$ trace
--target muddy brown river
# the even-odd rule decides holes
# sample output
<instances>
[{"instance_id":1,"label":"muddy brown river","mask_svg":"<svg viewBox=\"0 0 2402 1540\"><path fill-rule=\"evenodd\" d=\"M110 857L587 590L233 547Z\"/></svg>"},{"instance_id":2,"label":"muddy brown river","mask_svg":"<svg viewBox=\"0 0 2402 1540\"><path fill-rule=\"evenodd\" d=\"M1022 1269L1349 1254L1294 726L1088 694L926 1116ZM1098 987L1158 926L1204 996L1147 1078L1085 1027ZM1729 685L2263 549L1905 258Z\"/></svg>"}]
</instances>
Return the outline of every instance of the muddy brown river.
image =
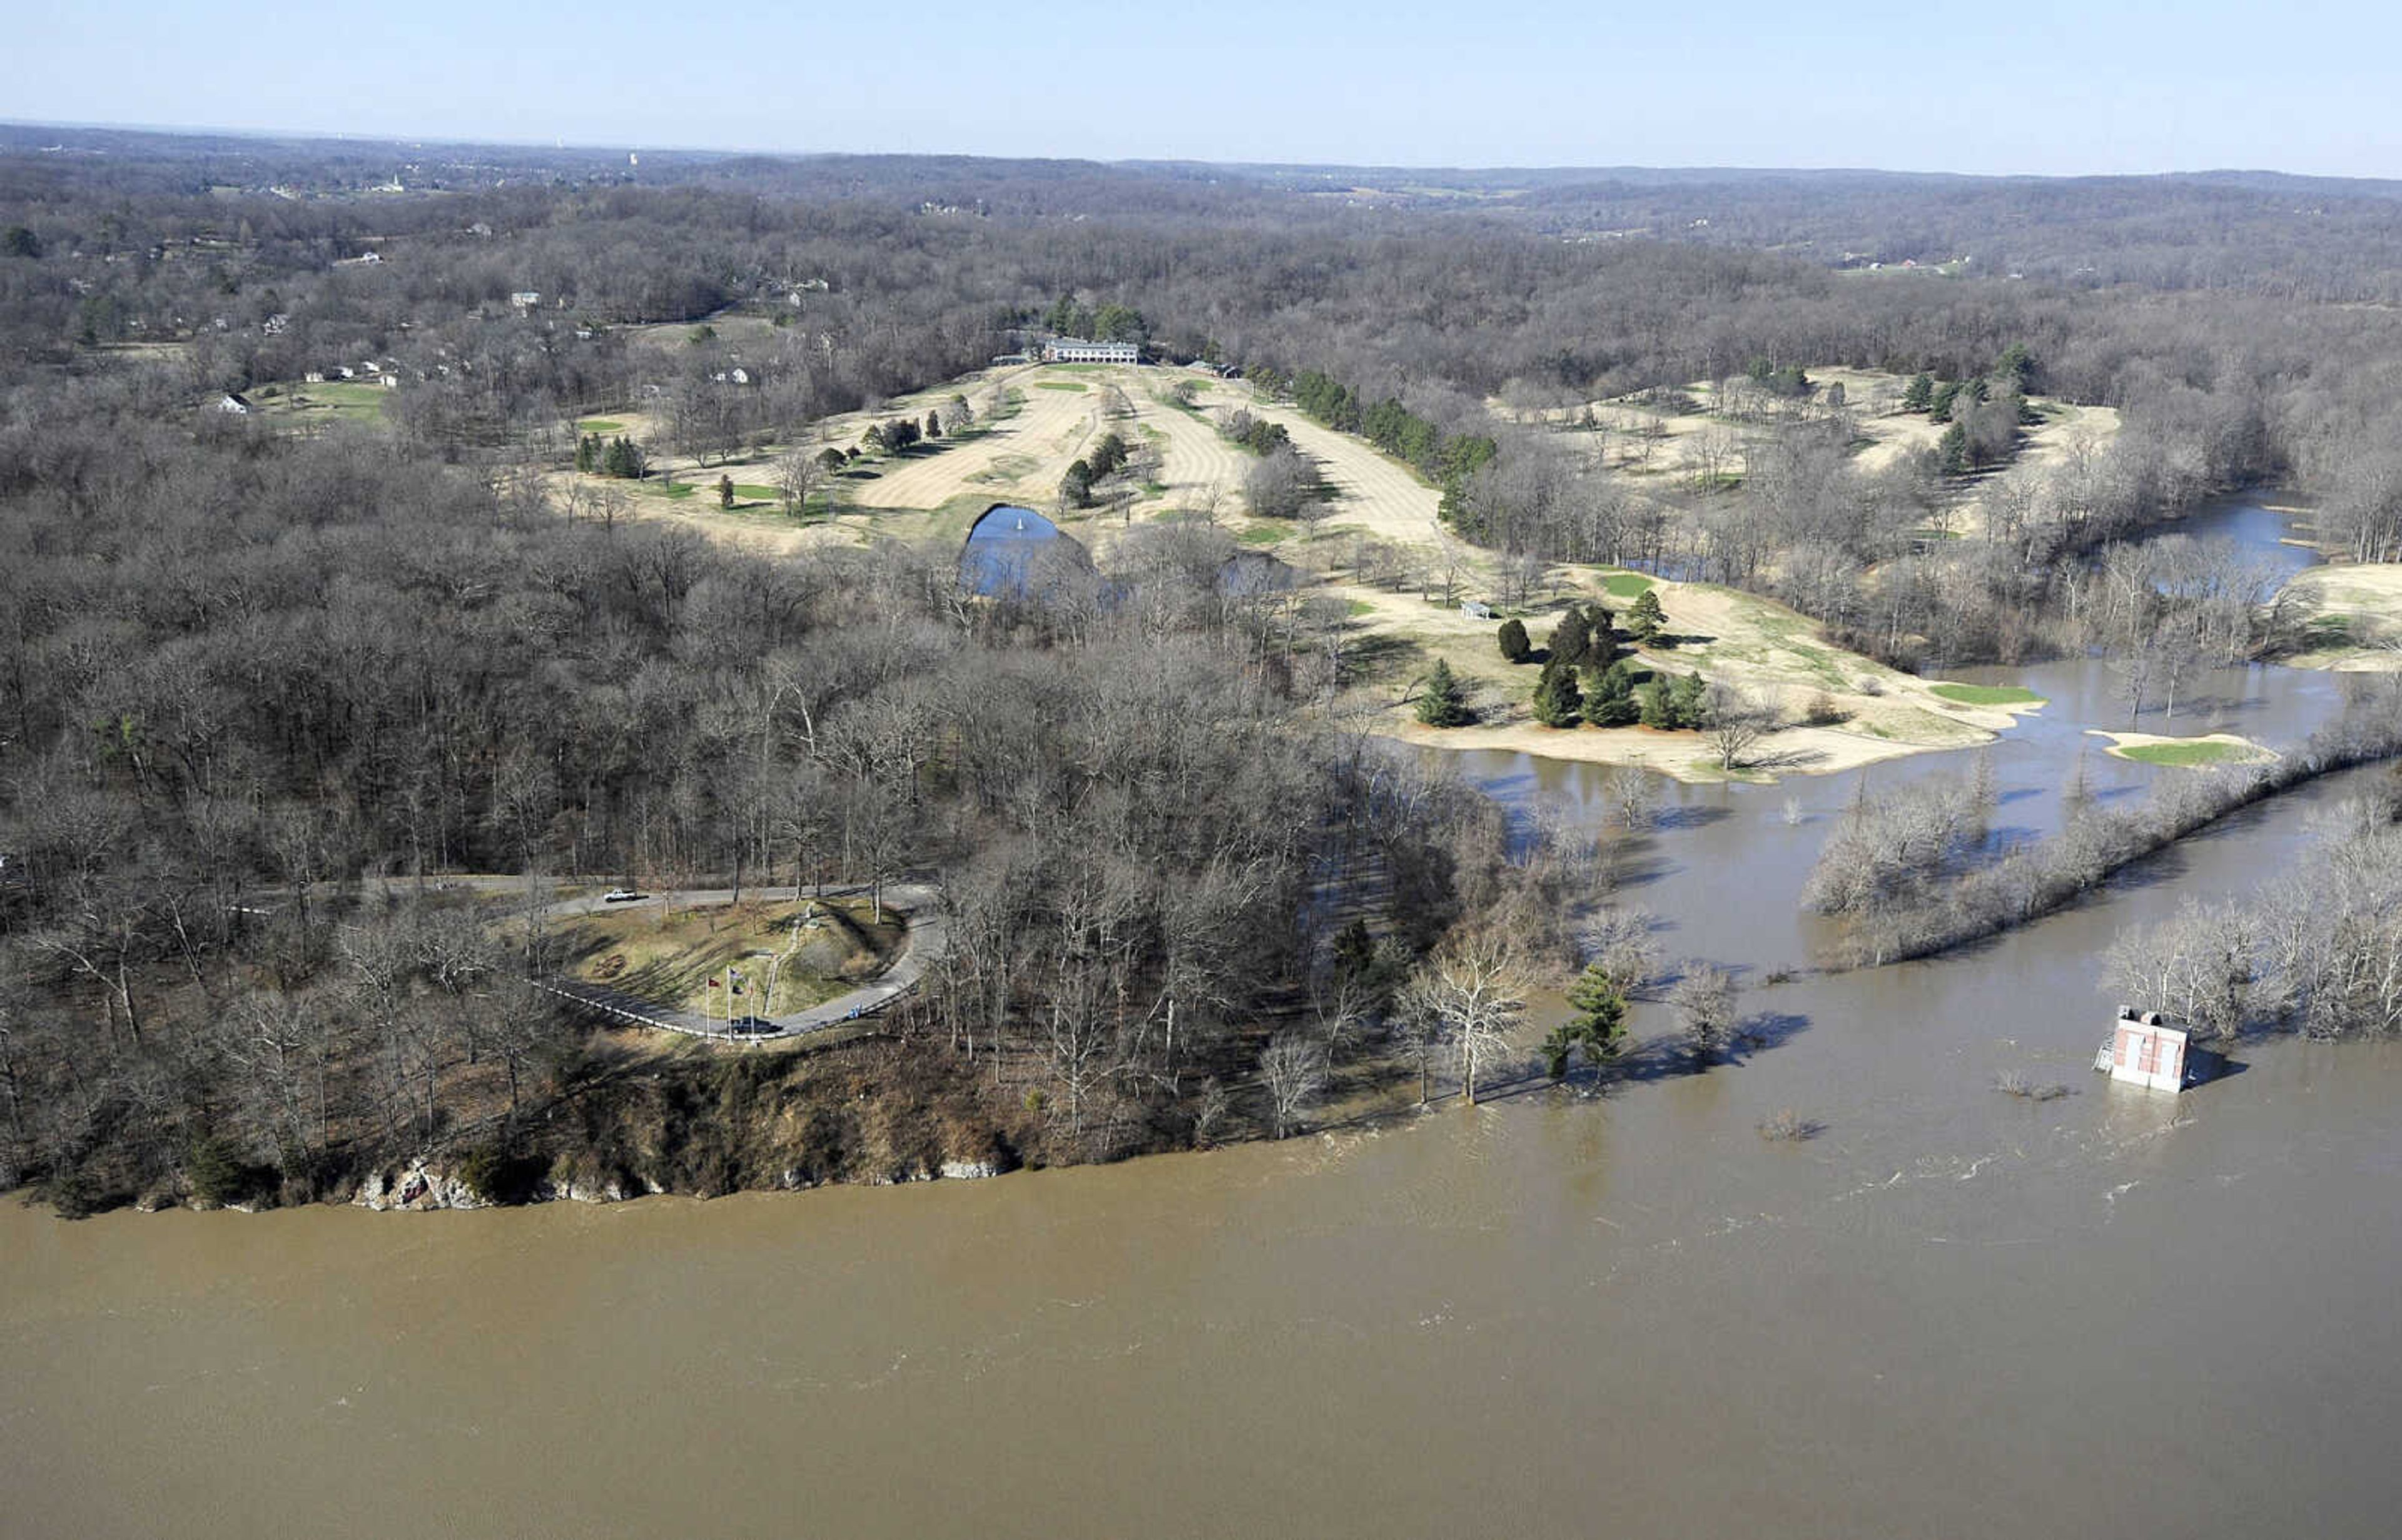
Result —
<instances>
[{"instance_id":1,"label":"muddy brown river","mask_svg":"<svg viewBox=\"0 0 2402 1540\"><path fill-rule=\"evenodd\" d=\"M113 1215L74 1225L0 1206L0 1535L2390 1535L2402 1489L2390 1441L2402 1418L2402 1047L2271 1040L2244 1046L2237 1073L2181 1097L2111 1088L2089 1070L2112 1003L2098 992L2099 955L2119 925L2246 887L2292 860L2341 777L2250 812L2131 873L2103 900L1942 961L1768 986L1760 974L1808 949L1793 894L1852 778L1671 792L1666 827L1628 855L1629 896L1662 914L1667 949L1748 966L1766 1042L1705 1074L1665 1072L1590 1098L1531 1086L1490 1103L1268 1145L972 1183L464 1214ZM2100 671L2074 664L2032 676L2057 705L1997 750L2006 823L2048 828L2078 721L2109 718ZM2328 681L2255 670L2220 677L2189 722L2289 738L2334 708ZM1492 755L1470 766L1507 799L1596 800L1586 770ZM2070 1083L2074 1095L2036 1105L1992 1090L2004 1069ZM1757 1125L1784 1107L1825 1125L1805 1143L1764 1141ZM2159 771L2095 758L2104 794L2128 794ZM1959 769L1954 755L1871 768L1878 779Z\"/></svg>"}]
</instances>

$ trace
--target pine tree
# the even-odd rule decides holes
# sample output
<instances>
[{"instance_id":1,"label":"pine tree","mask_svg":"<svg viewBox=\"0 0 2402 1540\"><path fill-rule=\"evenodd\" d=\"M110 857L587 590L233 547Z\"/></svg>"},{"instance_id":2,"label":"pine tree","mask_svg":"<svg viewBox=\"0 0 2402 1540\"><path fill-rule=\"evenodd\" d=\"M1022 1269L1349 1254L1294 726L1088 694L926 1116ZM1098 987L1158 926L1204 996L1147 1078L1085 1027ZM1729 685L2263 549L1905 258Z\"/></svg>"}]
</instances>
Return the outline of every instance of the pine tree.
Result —
<instances>
[{"instance_id":1,"label":"pine tree","mask_svg":"<svg viewBox=\"0 0 2402 1540\"><path fill-rule=\"evenodd\" d=\"M1091 487L1094 478L1092 470L1086 461L1080 459L1071 463L1063 476L1059 492L1063 501L1073 508L1084 508L1092 505Z\"/></svg>"},{"instance_id":2,"label":"pine tree","mask_svg":"<svg viewBox=\"0 0 2402 1540\"><path fill-rule=\"evenodd\" d=\"M924 420L923 438L930 441L939 438L944 425L937 410L930 408Z\"/></svg>"},{"instance_id":3,"label":"pine tree","mask_svg":"<svg viewBox=\"0 0 2402 1540\"><path fill-rule=\"evenodd\" d=\"M1666 681L1656 679L1638 693L1640 723L1645 727L1662 731L1672 730L1677 726L1676 710Z\"/></svg>"},{"instance_id":4,"label":"pine tree","mask_svg":"<svg viewBox=\"0 0 2402 1540\"><path fill-rule=\"evenodd\" d=\"M1625 1001L1618 986L1598 963L1588 967L1568 992L1568 998L1578 1014L1553 1031L1540 1045L1551 1079L1565 1079L1573 1052L1581 1048L1596 1067L1621 1056L1626 1049Z\"/></svg>"},{"instance_id":5,"label":"pine tree","mask_svg":"<svg viewBox=\"0 0 2402 1540\"><path fill-rule=\"evenodd\" d=\"M1514 617L1502 622L1498 636L1499 650L1507 662L1518 665L1527 660L1532 651L1531 642L1523 622Z\"/></svg>"},{"instance_id":6,"label":"pine tree","mask_svg":"<svg viewBox=\"0 0 2402 1540\"><path fill-rule=\"evenodd\" d=\"M1571 604L1554 627L1546 645L1549 662L1573 667L1582 663L1590 639L1588 625L1580 606Z\"/></svg>"},{"instance_id":7,"label":"pine tree","mask_svg":"<svg viewBox=\"0 0 2402 1540\"><path fill-rule=\"evenodd\" d=\"M1619 984L1600 963L1589 964L1567 992L1567 1000L1578 1013L1569 1024L1596 1062L1617 1057L1626 1048L1627 1033L1624 1022L1627 1004Z\"/></svg>"},{"instance_id":8,"label":"pine tree","mask_svg":"<svg viewBox=\"0 0 2402 1540\"><path fill-rule=\"evenodd\" d=\"M1940 469L1943 474L1955 476L1967 474L1971 468L1968 440L1965 426L1957 421L1952 423L1939 441L1936 451Z\"/></svg>"},{"instance_id":9,"label":"pine tree","mask_svg":"<svg viewBox=\"0 0 2402 1540\"><path fill-rule=\"evenodd\" d=\"M1935 382L1931 375L1922 372L1912 378L1901 397L1901 405L1906 411L1924 411L1929 408L1934 393Z\"/></svg>"},{"instance_id":10,"label":"pine tree","mask_svg":"<svg viewBox=\"0 0 2402 1540\"><path fill-rule=\"evenodd\" d=\"M735 488L728 475L722 474L717 488L717 494L721 508L731 510L737 498Z\"/></svg>"},{"instance_id":11,"label":"pine tree","mask_svg":"<svg viewBox=\"0 0 2402 1540\"><path fill-rule=\"evenodd\" d=\"M1638 642L1650 643L1658 637L1665 624L1664 612L1655 590L1647 587L1635 600L1626 612L1627 632Z\"/></svg>"},{"instance_id":12,"label":"pine tree","mask_svg":"<svg viewBox=\"0 0 2402 1540\"><path fill-rule=\"evenodd\" d=\"M574 459L574 468L578 474L590 474L596 469L599 454L597 434L578 435Z\"/></svg>"},{"instance_id":13,"label":"pine tree","mask_svg":"<svg viewBox=\"0 0 2402 1540\"><path fill-rule=\"evenodd\" d=\"M1581 719L1581 695L1574 667L1554 659L1545 665L1533 699L1533 715L1544 725L1554 728L1566 728L1577 726Z\"/></svg>"},{"instance_id":14,"label":"pine tree","mask_svg":"<svg viewBox=\"0 0 2402 1540\"><path fill-rule=\"evenodd\" d=\"M1609 727L1631 725L1638 720L1641 711L1635 694L1634 672L1624 661L1616 661L1598 672L1585 691L1582 705L1583 719L1595 726Z\"/></svg>"},{"instance_id":15,"label":"pine tree","mask_svg":"<svg viewBox=\"0 0 2402 1540\"><path fill-rule=\"evenodd\" d=\"M1449 728L1466 724L1472 719L1460 686L1444 660L1438 659L1427 681L1425 689L1416 705L1416 716L1421 722L1430 726Z\"/></svg>"},{"instance_id":16,"label":"pine tree","mask_svg":"<svg viewBox=\"0 0 2402 1540\"><path fill-rule=\"evenodd\" d=\"M1670 690L1670 705L1675 727L1684 730L1698 730L1704 725L1705 684L1697 671L1676 681Z\"/></svg>"}]
</instances>

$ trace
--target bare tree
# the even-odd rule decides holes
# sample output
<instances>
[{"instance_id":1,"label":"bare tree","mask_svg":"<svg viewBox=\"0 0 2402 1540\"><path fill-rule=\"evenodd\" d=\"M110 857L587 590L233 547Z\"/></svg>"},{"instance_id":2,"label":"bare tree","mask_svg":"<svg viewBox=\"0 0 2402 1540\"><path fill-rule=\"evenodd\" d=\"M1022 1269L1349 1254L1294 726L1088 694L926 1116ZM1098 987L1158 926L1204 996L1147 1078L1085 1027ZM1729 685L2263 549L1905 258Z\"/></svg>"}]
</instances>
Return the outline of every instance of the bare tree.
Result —
<instances>
[{"instance_id":1,"label":"bare tree","mask_svg":"<svg viewBox=\"0 0 2402 1540\"><path fill-rule=\"evenodd\" d=\"M1608 770L1603 777L1603 795L1611 815L1622 827L1633 833L1648 830L1656 817L1659 795L1655 777L1639 768L1630 765L1618 765Z\"/></svg>"},{"instance_id":2,"label":"bare tree","mask_svg":"<svg viewBox=\"0 0 2402 1540\"><path fill-rule=\"evenodd\" d=\"M1295 1126L1303 1111L1326 1082L1326 1056L1322 1047L1303 1033L1291 1031L1277 1035L1263 1053L1259 1064L1262 1081L1269 1095L1275 1136L1283 1139Z\"/></svg>"},{"instance_id":3,"label":"bare tree","mask_svg":"<svg viewBox=\"0 0 2402 1540\"><path fill-rule=\"evenodd\" d=\"M1736 989L1732 973L1719 965L1689 960L1670 993L1670 1000L1682 1015L1687 1043L1696 1057L1705 1062L1721 1050L1731 1037L1735 1021Z\"/></svg>"},{"instance_id":4,"label":"bare tree","mask_svg":"<svg viewBox=\"0 0 2402 1540\"><path fill-rule=\"evenodd\" d=\"M825 480L828 473L819 455L805 445L798 445L781 453L777 461L778 485L782 494L786 515L797 517L806 514L808 500Z\"/></svg>"},{"instance_id":5,"label":"bare tree","mask_svg":"<svg viewBox=\"0 0 2402 1540\"><path fill-rule=\"evenodd\" d=\"M1423 964L1403 992L1402 1012L1430 1025L1438 1040L1448 1044L1460 1063L1464 1098L1472 1107L1482 1069L1508 1049L1508 1034L1524 1012L1526 983L1520 963L1504 937L1481 931L1448 942Z\"/></svg>"},{"instance_id":6,"label":"bare tree","mask_svg":"<svg viewBox=\"0 0 2402 1540\"><path fill-rule=\"evenodd\" d=\"M1658 963L1658 949L1651 937L1658 921L1653 913L1636 906L1607 905L1594 913L1581 936L1584 955L1599 967L1622 994L1631 995L1650 982Z\"/></svg>"},{"instance_id":7,"label":"bare tree","mask_svg":"<svg viewBox=\"0 0 2402 1540\"><path fill-rule=\"evenodd\" d=\"M1703 733L1724 771L1737 769L1759 741L1782 726L1781 714L1774 705L1724 681L1713 681L1707 687L1703 699Z\"/></svg>"}]
</instances>

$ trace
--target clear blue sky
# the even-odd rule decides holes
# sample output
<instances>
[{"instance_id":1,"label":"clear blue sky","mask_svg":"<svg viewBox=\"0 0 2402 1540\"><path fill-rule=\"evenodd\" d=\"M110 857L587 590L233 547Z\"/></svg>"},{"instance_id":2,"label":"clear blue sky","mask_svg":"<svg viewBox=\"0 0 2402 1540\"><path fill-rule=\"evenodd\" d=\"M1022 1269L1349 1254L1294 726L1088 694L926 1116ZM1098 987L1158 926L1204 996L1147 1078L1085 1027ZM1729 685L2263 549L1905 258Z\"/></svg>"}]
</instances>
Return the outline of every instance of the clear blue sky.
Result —
<instances>
[{"instance_id":1,"label":"clear blue sky","mask_svg":"<svg viewBox=\"0 0 2402 1540\"><path fill-rule=\"evenodd\" d=\"M1330 7L1288 4L804 4L415 0L302 9L160 0L0 0L9 53L0 113L9 118L614 145L1449 165L1859 166L1987 172L2082 173L2241 167L2349 175L2402 176L2402 7L2377 3L1933 0L1918 5L1734 0L1698 5L1510 0Z\"/></svg>"}]
</instances>

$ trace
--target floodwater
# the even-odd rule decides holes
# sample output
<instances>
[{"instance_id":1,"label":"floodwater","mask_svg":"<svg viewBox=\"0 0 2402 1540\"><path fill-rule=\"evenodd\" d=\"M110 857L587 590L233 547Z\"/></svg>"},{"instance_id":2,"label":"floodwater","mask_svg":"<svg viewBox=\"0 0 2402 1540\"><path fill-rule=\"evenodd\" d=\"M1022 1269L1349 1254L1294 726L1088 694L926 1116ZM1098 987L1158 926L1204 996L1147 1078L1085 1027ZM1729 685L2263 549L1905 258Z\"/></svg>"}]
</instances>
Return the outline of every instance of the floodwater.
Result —
<instances>
[{"instance_id":1,"label":"floodwater","mask_svg":"<svg viewBox=\"0 0 2402 1540\"><path fill-rule=\"evenodd\" d=\"M2402 1045L2246 1044L2235 1073L2182 1097L2110 1087L2089 1069L2113 1003L2096 988L2113 931L2289 868L2321 808L2372 769L2256 807L2131 873L2104 898L1948 959L1772 985L1763 975L1809 951L1794 892L1854 777L1674 791L1660 831L1624 852L1625 896L1660 913L1665 950L1745 966L1761 1043L1703 1074L1668 1063L1599 1098L1527 1083L1492 1102L1270 1145L979 1182L466 1214L113 1215L74 1225L0 1206L0 1535L2387 1535L2402 1489L2389 1448L2402 1408ZM2088 722L2112 717L2102 670L2072 663L2020 675L2054 703L1994 750L2004 823L2047 829ZM2285 741L2335 709L2319 677L2242 669L2209 681L2192 722ZM1511 802L1598 805L1589 769L1485 754L1469 768ZM2173 773L2093 756L2088 772L2105 797ZM1992 1090L2001 1071L2067 1083L2071 1095L2034 1104ZM1760 1122L1784 1108L1824 1128L1802 1143L1763 1140ZM1956 753L1869 768L1872 781L1965 769Z\"/></svg>"}]
</instances>

